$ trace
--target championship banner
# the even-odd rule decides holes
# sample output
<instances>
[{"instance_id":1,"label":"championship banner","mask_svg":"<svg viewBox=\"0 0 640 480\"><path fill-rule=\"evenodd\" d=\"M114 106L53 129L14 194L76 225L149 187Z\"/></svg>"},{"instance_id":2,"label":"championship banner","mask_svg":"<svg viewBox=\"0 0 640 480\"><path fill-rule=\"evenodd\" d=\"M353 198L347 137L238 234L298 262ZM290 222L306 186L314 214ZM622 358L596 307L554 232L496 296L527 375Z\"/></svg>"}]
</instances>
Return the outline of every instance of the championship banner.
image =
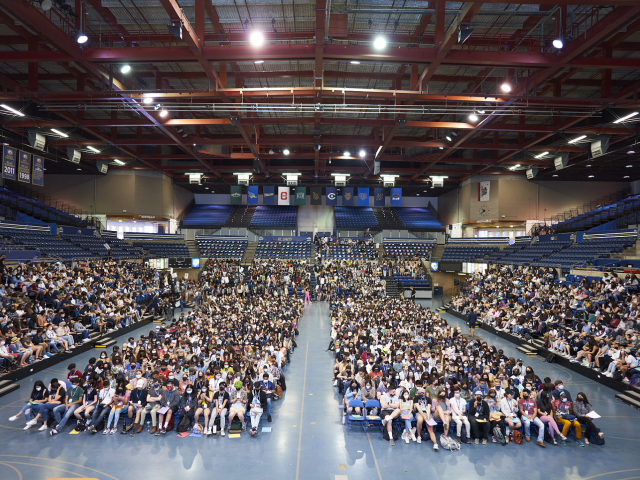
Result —
<instances>
[{"instance_id":1,"label":"championship banner","mask_svg":"<svg viewBox=\"0 0 640 480\"><path fill-rule=\"evenodd\" d=\"M258 203L259 188L256 184L255 186L248 186L247 189L247 199L246 203L249 204L257 205Z\"/></svg>"},{"instance_id":2,"label":"championship banner","mask_svg":"<svg viewBox=\"0 0 640 480\"><path fill-rule=\"evenodd\" d=\"M18 174L18 181L25 183L31 183L31 154L21 151L19 155Z\"/></svg>"},{"instance_id":3,"label":"championship banner","mask_svg":"<svg viewBox=\"0 0 640 480\"><path fill-rule=\"evenodd\" d=\"M353 206L353 200L354 188L352 187L343 187L342 196L342 205L345 206Z\"/></svg>"},{"instance_id":4,"label":"championship banner","mask_svg":"<svg viewBox=\"0 0 640 480\"><path fill-rule=\"evenodd\" d=\"M402 189L400 188L391 188L390 197L390 206L402 206Z\"/></svg>"},{"instance_id":5,"label":"championship banner","mask_svg":"<svg viewBox=\"0 0 640 480\"><path fill-rule=\"evenodd\" d=\"M2 177L6 179L16 180L16 173L17 153L18 153L16 149L8 146L4 146L3 151L3 166Z\"/></svg>"},{"instance_id":6,"label":"championship banner","mask_svg":"<svg viewBox=\"0 0 640 480\"><path fill-rule=\"evenodd\" d=\"M369 192L370 192L369 188L365 187L366 188L358 188L358 206L369 206Z\"/></svg>"},{"instance_id":7,"label":"championship banner","mask_svg":"<svg viewBox=\"0 0 640 480\"><path fill-rule=\"evenodd\" d=\"M310 192L311 197L310 204L313 205L321 205L321 199L322 187L311 187L311 194Z\"/></svg>"},{"instance_id":8,"label":"championship banner","mask_svg":"<svg viewBox=\"0 0 640 480\"><path fill-rule=\"evenodd\" d=\"M478 185L478 201L482 201L482 202L491 200L490 199L490 181L487 181L483 182L479 182Z\"/></svg>"},{"instance_id":9,"label":"championship banner","mask_svg":"<svg viewBox=\"0 0 640 480\"><path fill-rule=\"evenodd\" d=\"M230 204L241 204L242 198L242 188L239 184L235 186L231 186L230 189Z\"/></svg>"},{"instance_id":10,"label":"championship banner","mask_svg":"<svg viewBox=\"0 0 640 480\"><path fill-rule=\"evenodd\" d=\"M295 205L306 205L306 187L303 187L299 186L295 188Z\"/></svg>"},{"instance_id":11,"label":"championship banner","mask_svg":"<svg viewBox=\"0 0 640 480\"><path fill-rule=\"evenodd\" d=\"M263 186L263 205L274 205L275 203L274 198L275 200L274 193L274 186Z\"/></svg>"},{"instance_id":12,"label":"championship banner","mask_svg":"<svg viewBox=\"0 0 640 480\"><path fill-rule=\"evenodd\" d=\"M44 166L44 159L41 157L33 155L33 159L32 182L33 185L39 186L43 186Z\"/></svg>"},{"instance_id":13,"label":"championship banner","mask_svg":"<svg viewBox=\"0 0 640 480\"><path fill-rule=\"evenodd\" d=\"M337 188L335 187L326 187L326 205L337 205Z\"/></svg>"},{"instance_id":14,"label":"championship banner","mask_svg":"<svg viewBox=\"0 0 640 480\"><path fill-rule=\"evenodd\" d=\"M289 197L290 191L290 187L278 187L278 205L289 205L290 203Z\"/></svg>"},{"instance_id":15,"label":"championship banner","mask_svg":"<svg viewBox=\"0 0 640 480\"><path fill-rule=\"evenodd\" d=\"M375 188L374 191L374 206L379 207L384 207L385 205L385 188Z\"/></svg>"}]
</instances>

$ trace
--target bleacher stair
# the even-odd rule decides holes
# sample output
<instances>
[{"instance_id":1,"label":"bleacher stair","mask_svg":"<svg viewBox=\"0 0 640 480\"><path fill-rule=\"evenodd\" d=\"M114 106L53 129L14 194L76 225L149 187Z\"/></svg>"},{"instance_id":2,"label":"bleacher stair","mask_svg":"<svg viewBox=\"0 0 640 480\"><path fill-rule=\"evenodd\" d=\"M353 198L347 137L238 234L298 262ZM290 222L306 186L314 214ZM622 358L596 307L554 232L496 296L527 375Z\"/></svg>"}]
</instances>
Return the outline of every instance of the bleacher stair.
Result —
<instances>
[{"instance_id":1,"label":"bleacher stair","mask_svg":"<svg viewBox=\"0 0 640 480\"><path fill-rule=\"evenodd\" d=\"M242 264L249 264L252 262L258 243L259 242L249 242L242 260Z\"/></svg>"}]
</instances>

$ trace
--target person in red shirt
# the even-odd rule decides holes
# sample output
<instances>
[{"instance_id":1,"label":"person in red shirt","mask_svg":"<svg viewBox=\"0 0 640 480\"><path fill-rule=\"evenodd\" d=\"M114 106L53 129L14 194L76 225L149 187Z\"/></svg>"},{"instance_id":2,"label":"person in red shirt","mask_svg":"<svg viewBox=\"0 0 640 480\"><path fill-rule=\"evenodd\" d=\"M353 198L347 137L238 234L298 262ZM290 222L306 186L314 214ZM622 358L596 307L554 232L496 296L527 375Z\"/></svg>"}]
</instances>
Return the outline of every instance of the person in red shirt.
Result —
<instances>
[{"instance_id":1,"label":"person in red shirt","mask_svg":"<svg viewBox=\"0 0 640 480\"><path fill-rule=\"evenodd\" d=\"M76 365L77 364L73 363L68 366L68 368L69 372L67 376L67 380L71 383L74 378L82 379L82 372L76 369Z\"/></svg>"}]
</instances>

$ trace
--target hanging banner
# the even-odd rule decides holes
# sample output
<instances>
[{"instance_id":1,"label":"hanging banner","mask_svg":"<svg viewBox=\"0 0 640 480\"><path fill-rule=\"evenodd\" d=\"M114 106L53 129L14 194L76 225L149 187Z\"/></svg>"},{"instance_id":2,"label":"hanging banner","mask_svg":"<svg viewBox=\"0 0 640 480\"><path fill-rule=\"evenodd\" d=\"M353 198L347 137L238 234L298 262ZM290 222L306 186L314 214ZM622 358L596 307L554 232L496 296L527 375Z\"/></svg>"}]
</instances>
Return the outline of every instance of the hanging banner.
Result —
<instances>
[{"instance_id":1,"label":"hanging banner","mask_svg":"<svg viewBox=\"0 0 640 480\"><path fill-rule=\"evenodd\" d=\"M390 197L390 206L402 206L402 189L400 188L391 188Z\"/></svg>"},{"instance_id":2,"label":"hanging banner","mask_svg":"<svg viewBox=\"0 0 640 480\"><path fill-rule=\"evenodd\" d=\"M230 204L241 204L242 202L242 188L239 184L235 186L231 186L230 189Z\"/></svg>"},{"instance_id":3,"label":"hanging banner","mask_svg":"<svg viewBox=\"0 0 640 480\"><path fill-rule=\"evenodd\" d=\"M383 188L375 188L374 191L374 206L379 207L384 207L385 205L385 189Z\"/></svg>"},{"instance_id":4,"label":"hanging banner","mask_svg":"<svg viewBox=\"0 0 640 480\"><path fill-rule=\"evenodd\" d=\"M22 151L19 153L18 176L18 181L25 183L31 183L31 154Z\"/></svg>"},{"instance_id":5,"label":"hanging banner","mask_svg":"<svg viewBox=\"0 0 640 480\"><path fill-rule=\"evenodd\" d=\"M247 189L247 204L250 204L257 205L258 203L259 188L256 184L255 186L248 186Z\"/></svg>"},{"instance_id":6,"label":"hanging banner","mask_svg":"<svg viewBox=\"0 0 640 480\"><path fill-rule=\"evenodd\" d=\"M18 153L16 149L8 146L4 146L3 151L3 165L2 178L13 180L16 180L16 173L17 153Z\"/></svg>"},{"instance_id":7,"label":"hanging banner","mask_svg":"<svg viewBox=\"0 0 640 480\"><path fill-rule=\"evenodd\" d=\"M275 204L274 199L274 186L263 186L263 205L271 205Z\"/></svg>"},{"instance_id":8,"label":"hanging banner","mask_svg":"<svg viewBox=\"0 0 640 480\"><path fill-rule=\"evenodd\" d=\"M490 181L486 181L484 182L479 182L478 185L478 201L489 201L490 199Z\"/></svg>"},{"instance_id":9,"label":"hanging banner","mask_svg":"<svg viewBox=\"0 0 640 480\"><path fill-rule=\"evenodd\" d=\"M369 193L370 191L368 187L364 187L366 188L358 188L358 206L369 206Z\"/></svg>"},{"instance_id":10,"label":"hanging banner","mask_svg":"<svg viewBox=\"0 0 640 480\"><path fill-rule=\"evenodd\" d=\"M43 186L44 168L44 159L41 157L33 155L33 159L32 182L33 185L39 186Z\"/></svg>"},{"instance_id":11,"label":"hanging banner","mask_svg":"<svg viewBox=\"0 0 640 480\"><path fill-rule=\"evenodd\" d=\"M326 205L337 205L337 188L335 187L327 187L326 190Z\"/></svg>"},{"instance_id":12,"label":"hanging banner","mask_svg":"<svg viewBox=\"0 0 640 480\"><path fill-rule=\"evenodd\" d=\"M290 191L290 187L278 187L278 205L289 205L290 203L289 197Z\"/></svg>"},{"instance_id":13,"label":"hanging banner","mask_svg":"<svg viewBox=\"0 0 640 480\"><path fill-rule=\"evenodd\" d=\"M353 198L354 188L352 187L343 187L342 196L342 205L345 206L353 206Z\"/></svg>"},{"instance_id":14,"label":"hanging banner","mask_svg":"<svg viewBox=\"0 0 640 480\"><path fill-rule=\"evenodd\" d=\"M311 197L310 204L313 205L321 205L321 201L322 187L311 187L311 194L310 192Z\"/></svg>"},{"instance_id":15,"label":"hanging banner","mask_svg":"<svg viewBox=\"0 0 640 480\"><path fill-rule=\"evenodd\" d=\"M295 205L306 205L306 187L303 187L299 186L295 188Z\"/></svg>"}]
</instances>

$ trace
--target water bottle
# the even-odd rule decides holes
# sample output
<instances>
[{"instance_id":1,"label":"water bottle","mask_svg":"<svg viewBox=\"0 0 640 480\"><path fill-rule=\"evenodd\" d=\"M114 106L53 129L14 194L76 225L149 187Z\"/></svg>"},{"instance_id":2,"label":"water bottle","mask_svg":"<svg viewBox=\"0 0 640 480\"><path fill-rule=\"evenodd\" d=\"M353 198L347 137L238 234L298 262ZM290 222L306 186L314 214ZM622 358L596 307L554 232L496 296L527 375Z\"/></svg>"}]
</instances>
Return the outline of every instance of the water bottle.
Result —
<instances>
[{"instance_id":1,"label":"water bottle","mask_svg":"<svg viewBox=\"0 0 640 480\"><path fill-rule=\"evenodd\" d=\"M149 432L151 431L151 423L148 419L146 422L146 431Z\"/></svg>"}]
</instances>

